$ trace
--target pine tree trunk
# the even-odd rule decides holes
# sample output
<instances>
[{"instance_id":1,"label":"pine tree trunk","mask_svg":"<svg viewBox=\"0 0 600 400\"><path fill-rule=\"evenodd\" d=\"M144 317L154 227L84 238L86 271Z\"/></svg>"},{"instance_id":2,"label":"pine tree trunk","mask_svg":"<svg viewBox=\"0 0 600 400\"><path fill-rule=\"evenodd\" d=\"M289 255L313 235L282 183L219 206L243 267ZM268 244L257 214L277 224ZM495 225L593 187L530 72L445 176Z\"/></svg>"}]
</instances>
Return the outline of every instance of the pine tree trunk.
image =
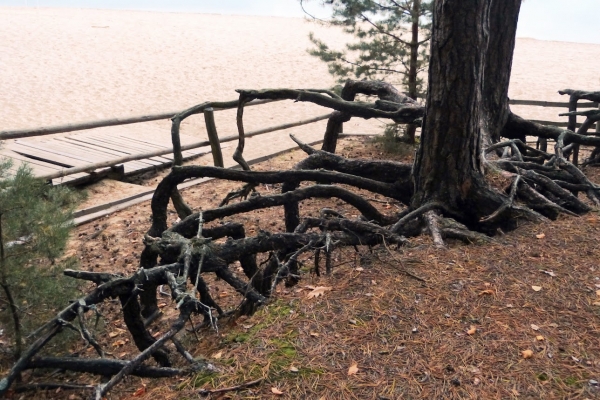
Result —
<instances>
[{"instance_id":1,"label":"pine tree trunk","mask_svg":"<svg viewBox=\"0 0 600 400\"><path fill-rule=\"evenodd\" d=\"M414 0L412 6L411 14L412 16L412 34L410 48L410 56L408 76L408 96L415 100L417 99L417 81L418 61L419 39L419 20L421 0ZM410 143L414 143L416 130L416 125L407 125L406 135Z\"/></svg>"},{"instance_id":2,"label":"pine tree trunk","mask_svg":"<svg viewBox=\"0 0 600 400\"><path fill-rule=\"evenodd\" d=\"M484 145L500 141L500 133L507 121L510 114L508 91L512 66L513 54L515 45L518 16L520 10L521 0L506 0L502 1L494 0L491 6L489 25L490 25L488 51L486 57L483 96L483 109L484 115L482 120L485 137Z\"/></svg>"},{"instance_id":3,"label":"pine tree trunk","mask_svg":"<svg viewBox=\"0 0 600 400\"><path fill-rule=\"evenodd\" d=\"M414 168L415 193L412 206L417 207L432 201L439 201L467 223L477 224L478 219L493 212L502 202L501 196L489 188L484 179L482 151L482 121L487 118L484 104L493 104L486 96L493 97L488 91L494 94L507 92L508 78L496 83L503 88L493 88L492 83L485 85L487 60L494 61L505 57L512 58L512 47L494 40L489 47L491 26L495 26L493 11L507 0L440 0L435 2L434 11L426 113L423 124L421 141ZM516 27L517 13L502 18L512 19ZM510 73L510 60L508 66L497 70ZM490 129L500 129L487 120ZM509 0L518 6L519 0Z\"/></svg>"}]
</instances>

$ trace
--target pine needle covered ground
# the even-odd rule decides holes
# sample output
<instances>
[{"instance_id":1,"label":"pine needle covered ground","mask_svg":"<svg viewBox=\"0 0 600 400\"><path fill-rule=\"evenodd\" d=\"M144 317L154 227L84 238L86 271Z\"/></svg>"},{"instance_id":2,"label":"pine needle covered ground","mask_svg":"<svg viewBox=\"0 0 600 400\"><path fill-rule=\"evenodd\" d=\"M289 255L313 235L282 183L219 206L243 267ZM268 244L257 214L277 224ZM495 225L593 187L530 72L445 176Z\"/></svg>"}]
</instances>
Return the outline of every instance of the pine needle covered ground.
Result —
<instances>
[{"instance_id":1,"label":"pine needle covered ground","mask_svg":"<svg viewBox=\"0 0 600 400\"><path fill-rule=\"evenodd\" d=\"M201 391L220 389L255 381L254 385L237 390L210 394L207 398L222 399L448 399L525 399L600 398L600 245L597 238L600 228L600 215L595 211L579 218L565 217L544 225L525 223L515 231L495 237L493 244L475 245L451 243L447 250L436 249L427 235L411 239L411 247L399 248L380 247L336 250L333 256L333 274L316 276L313 257L307 254L302 260L304 274L298 286L288 288L281 285L272 301L251 317L219 321L219 332L204 327L196 336L188 331L181 338L197 357L206 358L221 371L215 374L201 373L175 379L150 380L130 377L110 394L112 399L201 399ZM136 270L144 234L149 226L150 205L145 203L76 229L69 252L79 258L81 269L127 273ZM95 332L102 346L112 353L110 357L126 359L135 352L116 303L101 306L103 320ZM183 191L183 196L196 209L216 206L235 183L212 181ZM250 235L260 230L283 231L283 210L262 210L234 218L245 224ZM392 157L381 153L381 144L360 137L341 140L338 153L351 157ZM356 211L334 201L310 200L301 204L303 215L317 215L324 205L350 216ZM221 303L235 309L239 298L225 283L211 280L211 293ZM289 168L305 156L297 150L258 165L258 170ZM24 393L25 398L88 398L91 392L57 392ZM381 197L372 197L373 204L388 212L399 206ZM168 296L163 296L163 320L176 317ZM94 353L80 341L70 351L82 354ZM588 177L599 183L596 169L587 169ZM280 188L262 186L259 191L274 192ZM82 383L97 383L99 378L89 377ZM3 373L9 362L2 363Z\"/></svg>"}]
</instances>

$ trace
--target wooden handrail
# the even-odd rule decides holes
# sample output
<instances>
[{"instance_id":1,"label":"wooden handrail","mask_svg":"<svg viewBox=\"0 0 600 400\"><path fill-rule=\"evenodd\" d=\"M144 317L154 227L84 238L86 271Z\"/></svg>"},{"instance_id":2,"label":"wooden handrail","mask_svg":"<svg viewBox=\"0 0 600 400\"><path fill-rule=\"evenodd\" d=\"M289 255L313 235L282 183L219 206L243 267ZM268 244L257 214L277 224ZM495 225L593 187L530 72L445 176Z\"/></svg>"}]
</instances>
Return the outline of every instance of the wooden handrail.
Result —
<instances>
[{"instance_id":1,"label":"wooden handrail","mask_svg":"<svg viewBox=\"0 0 600 400\"><path fill-rule=\"evenodd\" d=\"M508 104L515 105L524 105L545 107L560 108L568 108L570 103L566 102L552 102L542 101L524 100L510 99ZM578 103L578 108L597 108L599 103L591 102L584 102L582 103Z\"/></svg>"},{"instance_id":2,"label":"wooden handrail","mask_svg":"<svg viewBox=\"0 0 600 400\"><path fill-rule=\"evenodd\" d=\"M62 133L105 127L147 122L171 118L182 113L182 111L176 111L138 116L91 121L62 125L25 129L0 131L0 140L16 139ZM174 153L172 148L166 148L151 152L136 154L96 163L61 170L41 177L48 180L58 178L77 173L87 172L127 162ZM233 135L220 139L216 139L216 129L214 129L212 140L193 143L181 147L182 151L210 145L217 164L222 164L222 156L219 157L220 149L215 148L220 143L228 142L238 139L238 135ZM247 133L244 137L249 137L311 123L329 118L332 114L327 114L315 118L274 126ZM568 102L554 102L512 99L508 102L513 105L521 105L562 108L570 106ZM215 107L214 111L233 109L238 106L238 100L220 103L219 107ZM246 104L245 107L269 103L282 100L256 100ZM599 103L593 102L578 103L578 108L597 108ZM548 121L534 121L542 124L566 127L567 123ZM600 130L600 123L596 125L596 130ZM208 129L214 124L214 120L212 125L208 124Z\"/></svg>"},{"instance_id":3,"label":"wooden handrail","mask_svg":"<svg viewBox=\"0 0 600 400\"><path fill-rule=\"evenodd\" d=\"M123 125L169 119L182 111L163 112L163 113L129 117L90 121L62 125L58 125L43 127L0 131L0 140L6 140L31 137L85 130L103 127ZM282 100L261 100L248 103L245 107L269 103ZM237 108L237 101L234 100L231 107L223 108L214 108L215 111L218 111Z\"/></svg>"},{"instance_id":4,"label":"wooden handrail","mask_svg":"<svg viewBox=\"0 0 600 400\"><path fill-rule=\"evenodd\" d=\"M101 120L80 122L70 124L14 130L8 130L0 131L0 140L5 140L23 138L70 132L105 127L147 122L159 120L170 119L182 111L171 111L157 114L153 114ZM511 99L509 103L515 105L524 105L561 108L568 107L569 102L553 102L526 100ZM578 108L597 108L599 103L590 102L578 103ZM245 107L263 104L282 100L261 100L248 103ZM236 108L238 104L225 108L216 108L213 110L218 111Z\"/></svg>"}]
</instances>

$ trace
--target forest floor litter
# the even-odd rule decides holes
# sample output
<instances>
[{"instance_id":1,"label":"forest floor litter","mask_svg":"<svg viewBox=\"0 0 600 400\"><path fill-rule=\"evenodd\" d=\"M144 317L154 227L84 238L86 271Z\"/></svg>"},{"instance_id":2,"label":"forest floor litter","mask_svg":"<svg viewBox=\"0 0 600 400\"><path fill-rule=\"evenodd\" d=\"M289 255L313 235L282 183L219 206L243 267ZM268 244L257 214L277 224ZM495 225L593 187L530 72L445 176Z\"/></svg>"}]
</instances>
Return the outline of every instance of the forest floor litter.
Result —
<instances>
[{"instance_id":1,"label":"forest floor litter","mask_svg":"<svg viewBox=\"0 0 600 400\"><path fill-rule=\"evenodd\" d=\"M273 298L252 317L228 318L218 321L218 332L207 326L196 334L188 331L178 336L195 357L206 359L220 371L167 379L149 379L130 377L111 392L110 399L260 399L264 398L301 399L508 399L600 398L600 242L600 214L595 210L579 218L563 216L547 224L524 223L514 231L496 235L491 244L471 245L449 241L448 249L437 249L428 235L411 238L409 247L384 246L335 249L333 256L333 271L327 276L321 264L319 277L315 274L313 254L302 255L302 278L296 287L279 286ZM150 225L150 205L149 201L75 228L67 255L78 257L80 270L132 274L138 267L143 238ZM102 320L94 334L111 358L128 359L136 353L116 300L99 306ZM214 180L182 190L182 195L195 210L214 208L230 190L240 187L239 183ZM211 223L218 224L233 219L244 224L250 237L262 230L284 232L282 207L256 211ZM340 139L338 154L355 158L395 158L381 150L382 145L362 136ZM302 216L315 216L326 206L350 217L358 212L341 201L316 199L301 202ZM228 284L208 277L211 294L224 308L235 309L241 299ZM289 169L306 155L297 149L253 166L257 170ZM52 391L12 395L16 398L88 398L92 392ZM374 206L388 213L401 209L396 202L374 194L367 194ZM178 317L168 295L159 298L163 322ZM93 348L76 339L68 352L82 356L93 355ZM65 379L87 384L98 384L100 377L68 375ZM600 182L600 170L589 167L584 171L593 182ZM281 187L261 185L258 192L277 193ZM5 374L9 364L5 359L0 365L0 376ZM177 221L177 214L170 210L170 223ZM82 283L82 291L93 286Z\"/></svg>"}]
</instances>

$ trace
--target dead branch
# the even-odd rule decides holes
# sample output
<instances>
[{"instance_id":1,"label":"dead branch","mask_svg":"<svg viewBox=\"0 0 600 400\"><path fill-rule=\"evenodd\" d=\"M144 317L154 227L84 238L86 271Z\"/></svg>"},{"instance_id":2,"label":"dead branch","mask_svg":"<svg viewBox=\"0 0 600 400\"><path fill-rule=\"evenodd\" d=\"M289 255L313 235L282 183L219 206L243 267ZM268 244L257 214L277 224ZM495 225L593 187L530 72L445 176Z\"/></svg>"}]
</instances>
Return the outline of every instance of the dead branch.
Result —
<instances>
[{"instance_id":1,"label":"dead branch","mask_svg":"<svg viewBox=\"0 0 600 400\"><path fill-rule=\"evenodd\" d=\"M243 390L250 387L260 384L265 378L260 378L255 380L238 385L219 389L208 390L204 389L199 390L199 394L203 396L207 396L211 394L222 393Z\"/></svg>"},{"instance_id":2,"label":"dead branch","mask_svg":"<svg viewBox=\"0 0 600 400\"><path fill-rule=\"evenodd\" d=\"M238 89L237 92L249 99L286 99L303 102L309 102L354 116L367 119L374 118L384 118L391 119L398 123L412 123L424 116L424 107L411 104L406 104L394 103L395 111L389 111L389 102L383 107L379 102L373 103L348 101L333 98L314 92L306 90L284 89L250 90L246 90Z\"/></svg>"},{"instance_id":3,"label":"dead branch","mask_svg":"<svg viewBox=\"0 0 600 400\"><path fill-rule=\"evenodd\" d=\"M116 374L128 365L128 361L113 359L88 359L68 357L37 357L30 360L25 369L58 369L92 374L106 376L112 376ZM130 373L134 376L152 378L161 378L177 376L185 373L188 371L174 368L155 367L140 365Z\"/></svg>"}]
</instances>

